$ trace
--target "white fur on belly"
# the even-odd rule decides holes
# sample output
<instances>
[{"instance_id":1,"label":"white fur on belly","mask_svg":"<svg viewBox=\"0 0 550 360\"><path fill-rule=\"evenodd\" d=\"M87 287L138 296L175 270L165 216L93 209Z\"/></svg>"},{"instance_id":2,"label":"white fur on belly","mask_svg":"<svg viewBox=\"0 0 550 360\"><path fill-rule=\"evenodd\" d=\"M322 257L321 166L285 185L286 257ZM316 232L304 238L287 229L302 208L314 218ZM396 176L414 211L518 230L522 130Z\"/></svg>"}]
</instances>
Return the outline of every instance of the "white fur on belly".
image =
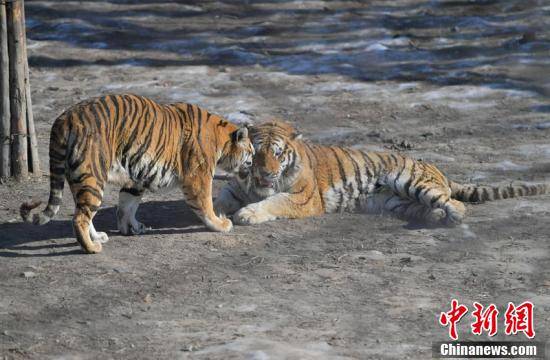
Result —
<instances>
[{"instance_id":1,"label":"white fur on belly","mask_svg":"<svg viewBox=\"0 0 550 360\"><path fill-rule=\"evenodd\" d=\"M145 173L143 173L141 178L131 177L128 169L128 165L124 165L117 159L111 168L108 175L108 182L122 186L132 182L138 186L145 184L147 185L147 189L154 192L163 189L172 189L178 185L179 182L177 177L173 170L166 171L163 176L163 172L164 164L160 163L154 165L150 170ZM134 174L138 174L149 167L152 160L150 156L145 153L140 160L133 165L131 173Z\"/></svg>"}]
</instances>

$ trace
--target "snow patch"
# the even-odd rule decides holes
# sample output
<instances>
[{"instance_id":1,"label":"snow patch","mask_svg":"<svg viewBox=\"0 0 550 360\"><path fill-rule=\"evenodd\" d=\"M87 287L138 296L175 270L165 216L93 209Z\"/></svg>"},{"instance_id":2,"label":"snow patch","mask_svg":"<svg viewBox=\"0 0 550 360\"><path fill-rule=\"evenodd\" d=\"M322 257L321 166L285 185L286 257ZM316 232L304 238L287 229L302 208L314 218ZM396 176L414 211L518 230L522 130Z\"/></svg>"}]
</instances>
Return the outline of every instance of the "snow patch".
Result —
<instances>
[{"instance_id":1,"label":"snow patch","mask_svg":"<svg viewBox=\"0 0 550 360\"><path fill-rule=\"evenodd\" d=\"M400 91L412 89L415 89L420 85L416 82L407 82L405 83L399 83L397 87L398 90Z\"/></svg>"},{"instance_id":2,"label":"snow patch","mask_svg":"<svg viewBox=\"0 0 550 360\"><path fill-rule=\"evenodd\" d=\"M335 92L346 91L350 92L363 91L368 89L369 85L362 83L355 83L333 82L328 83L323 83L312 87L312 91L329 92Z\"/></svg>"},{"instance_id":3,"label":"snow patch","mask_svg":"<svg viewBox=\"0 0 550 360\"><path fill-rule=\"evenodd\" d=\"M461 224L460 227L462 231L464 239L476 239L477 237L477 236L474 232L470 230L470 227L466 224Z\"/></svg>"},{"instance_id":4,"label":"snow patch","mask_svg":"<svg viewBox=\"0 0 550 360\"><path fill-rule=\"evenodd\" d=\"M324 359L328 358L337 360L350 359L347 357L337 356L330 345L324 342L308 343L298 345L280 341L276 341L253 337L246 337L227 342L223 344L211 346L196 352L195 355L211 355L209 356L221 355L225 358L233 357L230 355L237 355L250 360L260 360L269 359L273 360L280 359Z\"/></svg>"},{"instance_id":5,"label":"snow patch","mask_svg":"<svg viewBox=\"0 0 550 360\"><path fill-rule=\"evenodd\" d=\"M544 157L550 157L550 144L528 144L524 145L521 145L515 148L516 153L532 159L535 159L541 156Z\"/></svg>"},{"instance_id":6,"label":"snow patch","mask_svg":"<svg viewBox=\"0 0 550 360\"><path fill-rule=\"evenodd\" d=\"M478 182L487 178L488 176L486 173L482 172L474 172L470 177L470 181L474 182Z\"/></svg>"},{"instance_id":7,"label":"snow patch","mask_svg":"<svg viewBox=\"0 0 550 360\"><path fill-rule=\"evenodd\" d=\"M338 140L342 139L351 134L356 134L358 133L357 129L343 128L332 128L320 131L319 131L309 136L310 139L323 143L327 143L334 142Z\"/></svg>"},{"instance_id":8,"label":"snow patch","mask_svg":"<svg viewBox=\"0 0 550 360\"><path fill-rule=\"evenodd\" d=\"M368 51L383 51L388 50L388 47L385 46L380 43L376 43L368 46L367 47L365 50Z\"/></svg>"},{"instance_id":9,"label":"snow patch","mask_svg":"<svg viewBox=\"0 0 550 360\"><path fill-rule=\"evenodd\" d=\"M138 88L142 87L144 88L148 88L155 85L155 81L146 81L142 82L135 82L115 83L104 85L102 88L103 91L122 90L126 90Z\"/></svg>"},{"instance_id":10,"label":"snow patch","mask_svg":"<svg viewBox=\"0 0 550 360\"><path fill-rule=\"evenodd\" d=\"M226 115L225 118L230 121L236 124L247 124L247 123L251 124L254 122L248 113L241 111L237 112L234 112Z\"/></svg>"},{"instance_id":11,"label":"snow patch","mask_svg":"<svg viewBox=\"0 0 550 360\"><path fill-rule=\"evenodd\" d=\"M504 160L494 165L495 168L502 171L521 171L526 170L530 167L523 165L519 165L509 160Z\"/></svg>"}]
</instances>

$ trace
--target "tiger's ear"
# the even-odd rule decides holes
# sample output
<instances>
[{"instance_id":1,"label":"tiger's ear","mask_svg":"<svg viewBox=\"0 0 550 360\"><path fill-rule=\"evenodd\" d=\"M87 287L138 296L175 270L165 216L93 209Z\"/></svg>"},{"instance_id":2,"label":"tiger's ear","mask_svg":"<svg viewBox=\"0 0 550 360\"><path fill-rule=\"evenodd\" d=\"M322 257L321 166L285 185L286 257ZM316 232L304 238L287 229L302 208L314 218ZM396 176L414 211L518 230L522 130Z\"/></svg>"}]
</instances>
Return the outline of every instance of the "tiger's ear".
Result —
<instances>
[{"instance_id":1,"label":"tiger's ear","mask_svg":"<svg viewBox=\"0 0 550 360\"><path fill-rule=\"evenodd\" d=\"M233 132L232 137L232 139L234 143L238 143L243 141L248 138L248 126L246 125L242 127L241 127L237 130Z\"/></svg>"}]
</instances>

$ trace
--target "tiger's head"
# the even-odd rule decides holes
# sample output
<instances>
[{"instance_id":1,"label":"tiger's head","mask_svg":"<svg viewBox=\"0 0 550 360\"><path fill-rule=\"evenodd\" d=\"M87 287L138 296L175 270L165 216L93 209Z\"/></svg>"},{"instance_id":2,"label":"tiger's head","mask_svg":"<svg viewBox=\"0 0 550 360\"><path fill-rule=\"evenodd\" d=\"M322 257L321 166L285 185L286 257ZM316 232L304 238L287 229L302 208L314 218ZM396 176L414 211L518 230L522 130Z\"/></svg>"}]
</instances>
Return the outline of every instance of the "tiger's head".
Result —
<instances>
[{"instance_id":1,"label":"tiger's head","mask_svg":"<svg viewBox=\"0 0 550 360\"><path fill-rule=\"evenodd\" d=\"M248 174L249 184L255 190L258 195L270 196L278 192L292 181L293 175L297 174L301 166L301 160L297 147L299 143L298 141L301 137L292 126L283 122L276 121L272 121L255 126L251 128L251 137L255 151L253 162Z\"/></svg>"},{"instance_id":2,"label":"tiger's head","mask_svg":"<svg viewBox=\"0 0 550 360\"><path fill-rule=\"evenodd\" d=\"M225 145L219 163L219 167L223 170L230 173L235 173L251 167L255 151L249 136L249 130L248 125L245 125L236 129L230 133L230 140Z\"/></svg>"}]
</instances>

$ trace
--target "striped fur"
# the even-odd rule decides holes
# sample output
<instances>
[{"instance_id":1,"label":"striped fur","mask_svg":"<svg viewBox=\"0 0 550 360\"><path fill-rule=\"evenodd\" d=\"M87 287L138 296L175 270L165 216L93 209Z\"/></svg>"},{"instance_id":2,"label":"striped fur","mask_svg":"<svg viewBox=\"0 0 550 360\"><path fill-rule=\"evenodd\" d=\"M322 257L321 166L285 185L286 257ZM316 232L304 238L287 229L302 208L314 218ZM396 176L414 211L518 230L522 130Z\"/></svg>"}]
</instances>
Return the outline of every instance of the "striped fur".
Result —
<instances>
[{"instance_id":1,"label":"striped fur","mask_svg":"<svg viewBox=\"0 0 550 360\"><path fill-rule=\"evenodd\" d=\"M229 214L234 213L233 221L243 224L254 224L279 218L299 218L331 212L351 211L388 212L402 218L436 224L454 225L461 223L465 215L464 202L477 202L529 195L543 194L550 191L550 186L543 184L535 185L480 186L459 184L449 180L434 165L398 154L387 152L366 152L354 149L335 146L322 146L302 141L290 125L279 122L269 122L251 128L251 136L256 152L251 170L243 171L221 191L214 205L218 213Z\"/></svg>"},{"instance_id":2,"label":"striped fur","mask_svg":"<svg viewBox=\"0 0 550 360\"><path fill-rule=\"evenodd\" d=\"M159 104L148 98L128 94L124 95L109 95L82 102L70 108L57 118L52 127L50 141L50 196L45 210L31 217L31 210L39 206L40 202L23 203L20 210L23 220L37 224L45 224L57 213L61 204L65 178L69 184L76 206L73 223L77 239L88 254L101 251L101 243L108 240L107 234L95 232L92 221L101 204L105 185L109 182L121 186L117 215L119 230L124 234L136 234L144 231L146 227L135 220L135 213L145 190L155 191L160 189L180 187L183 191L186 202L211 230L228 232L232 226L231 220L214 215L212 203L212 180L217 164L225 171L234 172L244 165L251 163L254 150L248 136L248 127L239 127L197 106L183 103L169 104Z\"/></svg>"}]
</instances>

